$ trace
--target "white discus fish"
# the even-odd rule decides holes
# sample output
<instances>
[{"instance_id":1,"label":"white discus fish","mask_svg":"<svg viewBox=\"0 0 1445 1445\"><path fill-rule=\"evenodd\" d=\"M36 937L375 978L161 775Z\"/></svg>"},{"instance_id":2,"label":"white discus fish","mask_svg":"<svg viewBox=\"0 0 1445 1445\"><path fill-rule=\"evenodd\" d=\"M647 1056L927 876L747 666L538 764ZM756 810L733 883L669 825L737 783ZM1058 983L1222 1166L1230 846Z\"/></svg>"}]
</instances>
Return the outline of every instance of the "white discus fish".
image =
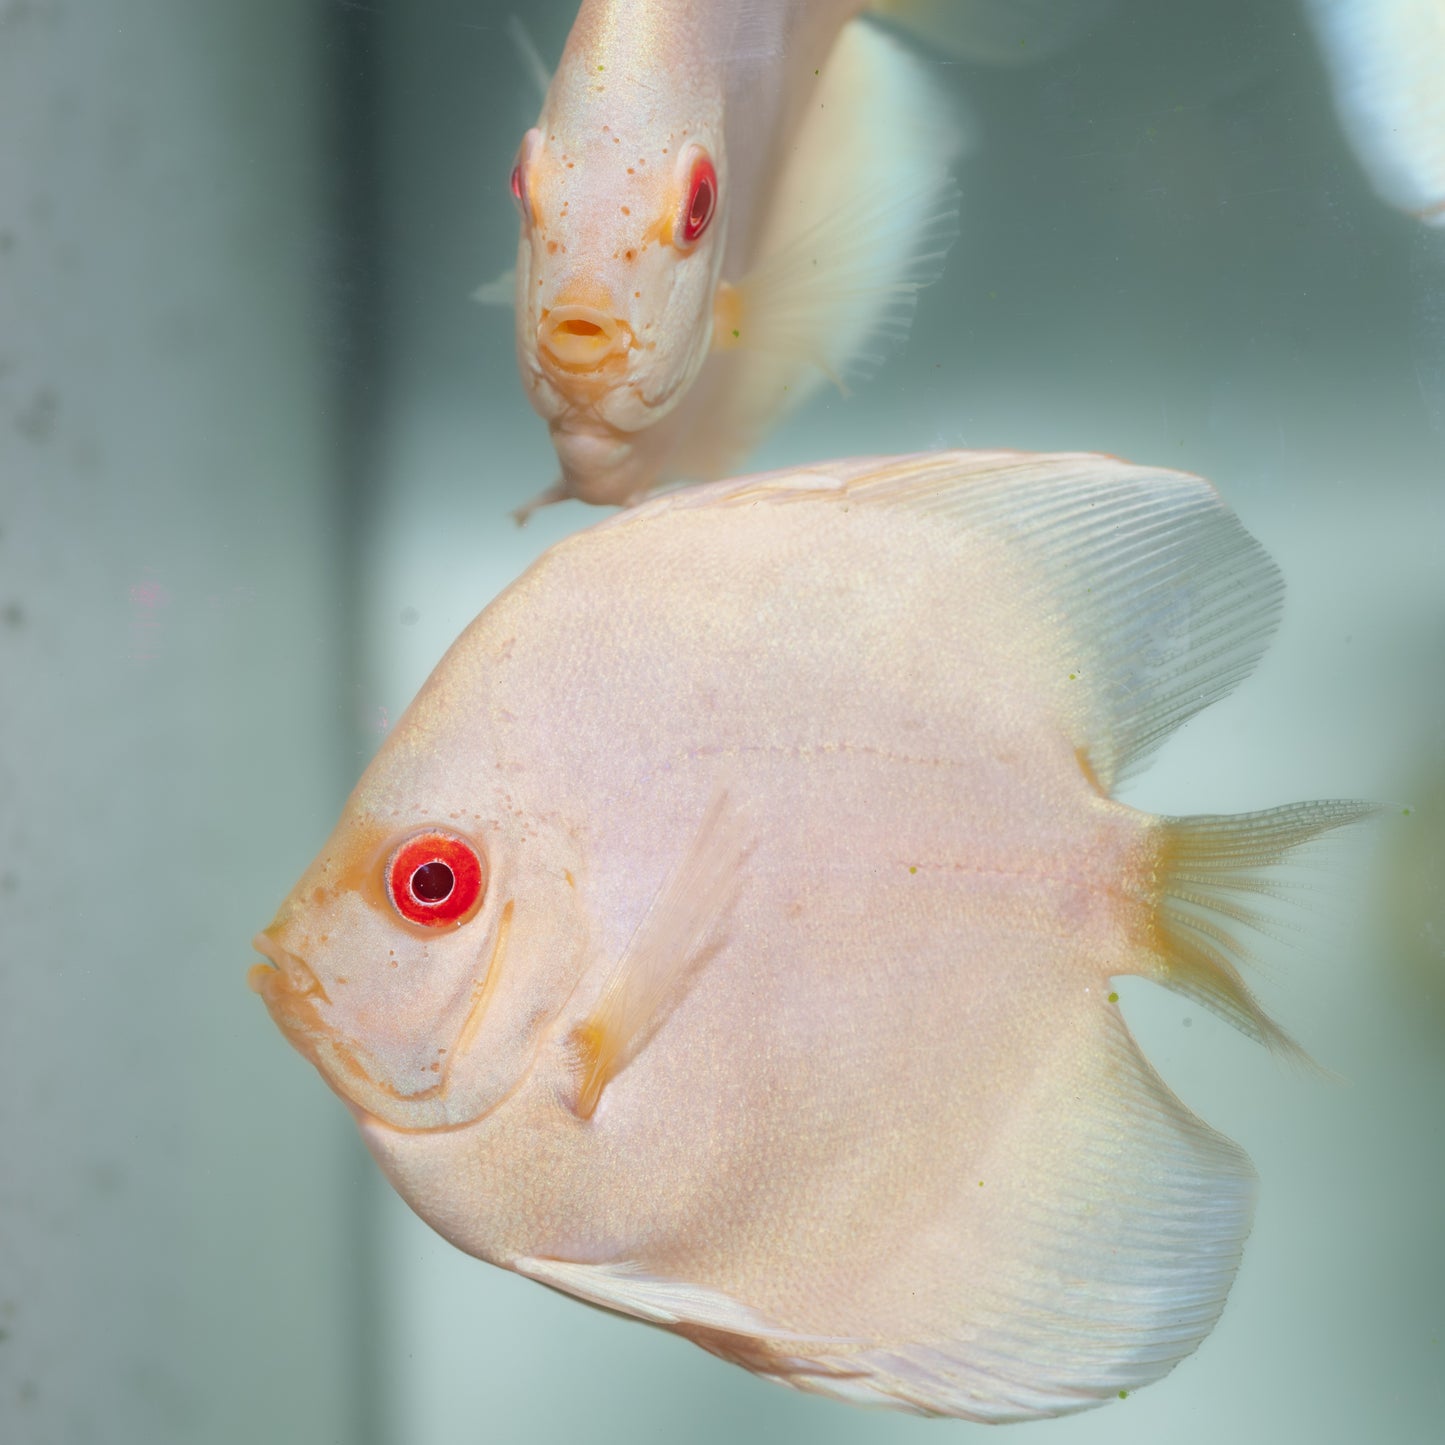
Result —
<instances>
[{"instance_id":1,"label":"white discus fish","mask_svg":"<svg viewBox=\"0 0 1445 1445\"><path fill-rule=\"evenodd\" d=\"M1205 1003L1266 1044L1291 1047L1240 978L1248 931L1271 901L1270 873L1294 848L1369 811L1357 802L1305 803L1238 817L1159 818L1115 802L1110 793L1174 728L1249 673L1275 623L1281 583L1271 562L1202 479L1095 456L944 453L848 461L672 492L559 543L484 612L450 650L366 771L333 835L264 933L250 981L291 1040L351 1108L374 1155L411 1207L460 1249L595 1303L665 1326L766 1377L847 1400L995 1422L1081 1409L1157 1379L1199 1344L1219 1315L1251 1220L1254 1177L1245 1155L1186 1110L1141 1057L1110 990L1114 975L1139 974Z\"/></svg>"},{"instance_id":2,"label":"white discus fish","mask_svg":"<svg viewBox=\"0 0 1445 1445\"><path fill-rule=\"evenodd\" d=\"M1348 139L1378 194L1389 204L1433 226L1445 226L1445 0L1304 0L1305 9L1319 40L1332 85L1335 105Z\"/></svg>"},{"instance_id":3,"label":"white discus fish","mask_svg":"<svg viewBox=\"0 0 1445 1445\"><path fill-rule=\"evenodd\" d=\"M549 424L561 479L526 508L571 496L598 503L631 503L666 480L717 478L824 378L838 379L877 359L877 347L907 332L918 290L937 276L956 229L958 191L949 171L966 144L957 102L941 92L930 70L898 39L858 16L867 0L742 0L738 3L584 0L536 124L522 141L510 183L522 220L516 272L479 290L479 299L514 302L519 364L528 398ZM953 51L995 60L1040 54L1080 33L1106 6L1099 0L882 0L874 10Z\"/></svg>"}]
</instances>

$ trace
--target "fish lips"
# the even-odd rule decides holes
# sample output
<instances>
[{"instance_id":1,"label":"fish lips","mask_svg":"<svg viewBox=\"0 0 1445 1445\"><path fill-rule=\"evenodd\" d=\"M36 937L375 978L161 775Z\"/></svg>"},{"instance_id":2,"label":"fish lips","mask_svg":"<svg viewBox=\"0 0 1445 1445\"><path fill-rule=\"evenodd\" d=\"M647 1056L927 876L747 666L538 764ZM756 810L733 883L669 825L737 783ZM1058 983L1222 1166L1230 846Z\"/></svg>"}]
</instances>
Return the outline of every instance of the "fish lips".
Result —
<instances>
[{"instance_id":1,"label":"fish lips","mask_svg":"<svg viewBox=\"0 0 1445 1445\"><path fill-rule=\"evenodd\" d=\"M331 1002L323 985L307 963L263 933L257 934L252 945L266 961L252 965L247 974L247 985L262 998L271 1017L294 1048L313 1064L329 1087L358 1119L364 1116L390 1128L413 1133L467 1126L489 1110L484 1106L459 1116L447 1101L448 1081L445 1077L432 1086L408 1094L380 1081L364 1060L364 1048L342 1036L321 1013Z\"/></svg>"}]
</instances>

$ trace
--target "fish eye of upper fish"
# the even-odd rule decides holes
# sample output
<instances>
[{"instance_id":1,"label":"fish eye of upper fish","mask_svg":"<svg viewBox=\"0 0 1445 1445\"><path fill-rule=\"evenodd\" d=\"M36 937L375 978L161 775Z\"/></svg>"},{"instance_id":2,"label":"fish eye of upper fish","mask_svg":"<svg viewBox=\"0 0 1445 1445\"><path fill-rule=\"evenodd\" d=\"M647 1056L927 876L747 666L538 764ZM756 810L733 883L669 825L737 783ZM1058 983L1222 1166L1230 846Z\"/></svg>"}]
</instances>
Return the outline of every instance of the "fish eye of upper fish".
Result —
<instances>
[{"instance_id":1,"label":"fish eye of upper fish","mask_svg":"<svg viewBox=\"0 0 1445 1445\"><path fill-rule=\"evenodd\" d=\"M433 829L409 836L393 849L385 866L386 893L393 910L405 921L428 929L460 925L475 915L487 893L488 871L484 855L470 841L451 831Z\"/></svg>"},{"instance_id":2,"label":"fish eye of upper fish","mask_svg":"<svg viewBox=\"0 0 1445 1445\"><path fill-rule=\"evenodd\" d=\"M510 190L515 204L525 225L532 221L531 172L531 158L540 139L540 131L534 127L525 133L518 149L517 156L510 174Z\"/></svg>"},{"instance_id":3,"label":"fish eye of upper fish","mask_svg":"<svg viewBox=\"0 0 1445 1445\"><path fill-rule=\"evenodd\" d=\"M679 208L674 227L674 242L679 249L686 250L696 245L709 226L716 212L718 203L718 181L715 167L707 151L700 146L690 146L683 156L686 179L683 204Z\"/></svg>"}]
</instances>

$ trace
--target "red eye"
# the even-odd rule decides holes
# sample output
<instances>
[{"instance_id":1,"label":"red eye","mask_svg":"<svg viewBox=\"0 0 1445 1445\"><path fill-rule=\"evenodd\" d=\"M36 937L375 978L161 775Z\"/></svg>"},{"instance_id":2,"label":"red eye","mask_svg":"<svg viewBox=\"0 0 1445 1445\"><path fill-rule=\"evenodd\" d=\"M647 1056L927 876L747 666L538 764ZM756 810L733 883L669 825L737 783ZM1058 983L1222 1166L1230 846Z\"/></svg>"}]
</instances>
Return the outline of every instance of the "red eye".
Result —
<instances>
[{"instance_id":1,"label":"red eye","mask_svg":"<svg viewBox=\"0 0 1445 1445\"><path fill-rule=\"evenodd\" d=\"M387 868L387 889L393 905L404 918L420 925L438 927L460 922L472 911L485 892L485 868L481 856L467 841L453 834L432 831L409 839L394 852Z\"/></svg>"},{"instance_id":2,"label":"red eye","mask_svg":"<svg viewBox=\"0 0 1445 1445\"><path fill-rule=\"evenodd\" d=\"M510 179L510 189L519 210L525 215L525 205L523 197L523 178L521 161L518 161L512 169Z\"/></svg>"},{"instance_id":3,"label":"red eye","mask_svg":"<svg viewBox=\"0 0 1445 1445\"><path fill-rule=\"evenodd\" d=\"M686 245L696 242L706 230L716 210L718 187L716 173L711 161L704 154L694 165L689 185L686 210L682 220L681 239Z\"/></svg>"}]
</instances>

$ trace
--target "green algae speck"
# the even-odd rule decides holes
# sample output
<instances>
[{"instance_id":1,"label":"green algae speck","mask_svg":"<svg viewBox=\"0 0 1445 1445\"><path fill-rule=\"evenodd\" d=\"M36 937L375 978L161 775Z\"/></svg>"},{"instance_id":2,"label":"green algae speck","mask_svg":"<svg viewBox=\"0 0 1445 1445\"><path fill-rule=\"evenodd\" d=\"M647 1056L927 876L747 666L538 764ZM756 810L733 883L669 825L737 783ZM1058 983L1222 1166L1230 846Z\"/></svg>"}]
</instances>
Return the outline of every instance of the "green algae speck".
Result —
<instances>
[{"instance_id":1,"label":"green algae speck","mask_svg":"<svg viewBox=\"0 0 1445 1445\"><path fill-rule=\"evenodd\" d=\"M1107 995L1109 1003L1117 1003L1119 996L1116 992L1112 991Z\"/></svg>"}]
</instances>

